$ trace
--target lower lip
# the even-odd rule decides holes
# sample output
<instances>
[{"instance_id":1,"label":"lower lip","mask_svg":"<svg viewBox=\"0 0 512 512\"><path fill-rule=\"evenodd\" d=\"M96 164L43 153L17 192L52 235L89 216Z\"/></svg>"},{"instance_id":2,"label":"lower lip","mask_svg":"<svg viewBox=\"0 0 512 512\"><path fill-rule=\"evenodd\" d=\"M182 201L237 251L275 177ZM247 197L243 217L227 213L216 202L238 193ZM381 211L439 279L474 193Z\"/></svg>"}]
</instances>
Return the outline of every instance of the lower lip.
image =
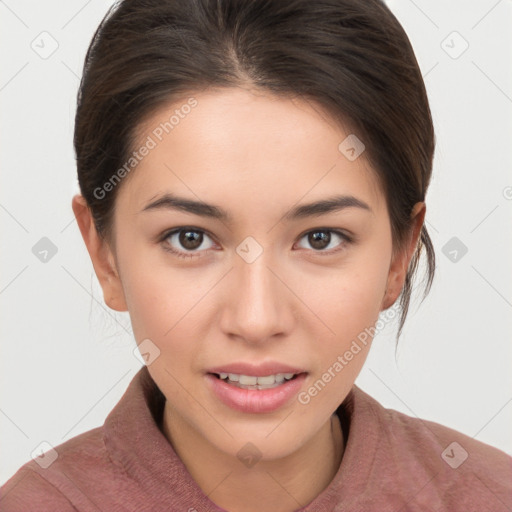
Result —
<instances>
[{"instance_id":1,"label":"lower lip","mask_svg":"<svg viewBox=\"0 0 512 512\"><path fill-rule=\"evenodd\" d=\"M230 384L211 374L206 374L207 381L214 394L226 405L238 411L249 413L263 413L275 411L281 407L298 393L306 377L306 373L302 373L290 381L285 381L280 385L274 388L261 390L252 390L239 388Z\"/></svg>"}]
</instances>

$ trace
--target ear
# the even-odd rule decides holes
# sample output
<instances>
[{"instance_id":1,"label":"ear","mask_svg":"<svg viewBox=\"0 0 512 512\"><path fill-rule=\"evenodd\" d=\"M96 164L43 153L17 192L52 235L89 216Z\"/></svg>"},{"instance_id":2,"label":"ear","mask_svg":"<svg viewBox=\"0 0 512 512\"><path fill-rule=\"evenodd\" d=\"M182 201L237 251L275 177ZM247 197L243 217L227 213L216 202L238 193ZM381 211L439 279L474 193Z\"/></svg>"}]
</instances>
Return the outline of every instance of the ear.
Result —
<instances>
[{"instance_id":1,"label":"ear","mask_svg":"<svg viewBox=\"0 0 512 512\"><path fill-rule=\"evenodd\" d=\"M405 246L401 251L395 253L392 259L389 270L387 283L385 292L381 306L381 311L389 308L398 298L403 288L409 264L416 249L420 236L426 211L426 206L424 202L419 202L414 205L411 214L411 229L408 241Z\"/></svg>"},{"instance_id":2,"label":"ear","mask_svg":"<svg viewBox=\"0 0 512 512\"><path fill-rule=\"evenodd\" d=\"M122 285L116 265L114 255L108 243L98 235L91 212L83 196L77 193L72 200L72 208L75 216L82 236L88 251L97 277L102 288L105 303L112 309L118 311L128 311L125 300Z\"/></svg>"}]
</instances>

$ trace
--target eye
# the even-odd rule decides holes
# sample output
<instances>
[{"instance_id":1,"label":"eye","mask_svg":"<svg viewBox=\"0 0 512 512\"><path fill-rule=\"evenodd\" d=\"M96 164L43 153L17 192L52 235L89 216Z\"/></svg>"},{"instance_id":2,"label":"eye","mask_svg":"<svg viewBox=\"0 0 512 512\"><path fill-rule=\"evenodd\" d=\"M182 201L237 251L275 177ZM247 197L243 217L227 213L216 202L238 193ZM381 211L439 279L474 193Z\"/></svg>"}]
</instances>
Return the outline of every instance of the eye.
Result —
<instances>
[{"instance_id":1,"label":"eye","mask_svg":"<svg viewBox=\"0 0 512 512\"><path fill-rule=\"evenodd\" d=\"M182 227L165 233L160 240L164 249L165 250L174 254L179 257L188 258L201 257L201 254L195 254L204 252L209 249L212 248L213 244L202 248L205 250L199 250L203 244L205 237L211 238L205 231L192 227Z\"/></svg>"},{"instance_id":2,"label":"eye","mask_svg":"<svg viewBox=\"0 0 512 512\"><path fill-rule=\"evenodd\" d=\"M202 253L206 252L213 247L213 242L200 250L204 243L206 237L211 240L211 236L201 229L193 227L180 227L165 233L160 239L164 250L173 254L178 257L187 259L201 257ZM352 242L351 237L338 230L327 228L318 228L304 234L301 239L307 238L307 241L316 253L330 255L346 248L346 245ZM336 245L336 237L339 241Z\"/></svg>"},{"instance_id":3,"label":"eye","mask_svg":"<svg viewBox=\"0 0 512 512\"><path fill-rule=\"evenodd\" d=\"M307 237L307 241L315 251L321 253L332 254L344 249L346 245L352 242L352 238L341 231L327 228L318 228L305 233L301 238L301 240ZM336 244L336 238L342 242ZM330 246L331 246L331 250L324 250ZM332 235L332 234L334 234L334 239ZM338 247L333 249L332 247Z\"/></svg>"}]
</instances>

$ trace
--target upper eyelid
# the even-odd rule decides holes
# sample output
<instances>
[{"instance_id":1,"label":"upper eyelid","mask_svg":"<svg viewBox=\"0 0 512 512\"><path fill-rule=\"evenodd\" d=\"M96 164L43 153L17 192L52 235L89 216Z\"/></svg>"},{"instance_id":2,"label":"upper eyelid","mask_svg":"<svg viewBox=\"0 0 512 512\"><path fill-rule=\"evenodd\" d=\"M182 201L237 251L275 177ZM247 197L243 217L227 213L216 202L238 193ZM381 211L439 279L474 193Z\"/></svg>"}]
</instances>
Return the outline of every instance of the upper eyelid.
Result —
<instances>
[{"instance_id":1,"label":"upper eyelid","mask_svg":"<svg viewBox=\"0 0 512 512\"><path fill-rule=\"evenodd\" d=\"M333 228L323 226L310 229L303 232L298 236L298 240L302 239L306 235L313 232L318 231L326 231L331 232L345 239L345 242L354 240L354 237L351 233L339 228ZM216 243L218 243L217 238L206 229L192 226L182 226L180 227L174 228L164 232L160 239L161 242L166 241L170 236L180 232L190 230L204 233L210 237Z\"/></svg>"},{"instance_id":2,"label":"upper eyelid","mask_svg":"<svg viewBox=\"0 0 512 512\"><path fill-rule=\"evenodd\" d=\"M212 240L216 241L216 237L209 232L209 231L202 228L198 228L191 226L185 226L183 227L173 228L173 229L166 231L164 231L160 238L160 241L164 241L172 235L180 232L189 230L190 231L194 231L204 233L209 236Z\"/></svg>"},{"instance_id":3,"label":"upper eyelid","mask_svg":"<svg viewBox=\"0 0 512 512\"><path fill-rule=\"evenodd\" d=\"M306 230L299 235L299 238L301 238L307 234L312 233L310 232L325 231L332 232L341 236L345 236L348 238L353 238L353 235L348 231L344 229L340 228L336 228L324 226L321 226Z\"/></svg>"}]
</instances>

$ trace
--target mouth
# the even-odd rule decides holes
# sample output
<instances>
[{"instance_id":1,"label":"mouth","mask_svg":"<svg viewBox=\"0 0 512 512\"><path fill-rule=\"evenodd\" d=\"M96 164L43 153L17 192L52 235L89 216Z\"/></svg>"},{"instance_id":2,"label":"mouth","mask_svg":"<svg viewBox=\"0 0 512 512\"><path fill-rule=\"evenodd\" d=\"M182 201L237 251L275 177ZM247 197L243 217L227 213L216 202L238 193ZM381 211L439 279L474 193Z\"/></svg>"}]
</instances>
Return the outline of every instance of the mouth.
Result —
<instances>
[{"instance_id":1,"label":"mouth","mask_svg":"<svg viewBox=\"0 0 512 512\"><path fill-rule=\"evenodd\" d=\"M222 372L218 373L208 373L211 375L237 388L251 390L259 390L272 389L280 386L287 382L294 380L299 376L305 374L305 372L295 373L280 373L263 376L255 376L240 374Z\"/></svg>"},{"instance_id":2,"label":"mouth","mask_svg":"<svg viewBox=\"0 0 512 512\"><path fill-rule=\"evenodd\" d=\"M228 368L233 371L249 370L248 374L226 372L227 368L213 368L205 374L207 387L216 398L232 409L244 413L271 413L290 403L293 398L305 384L308 373L301 369L286 367L290 373L271 373L262 366L258 367L237 364L237 368ZM273 371L285 369L286 365L279 364ZM259 375L250 375L250 373L259 373ZM292 369L297 373L291 373Z\"/></svg>"}]
</instances>

